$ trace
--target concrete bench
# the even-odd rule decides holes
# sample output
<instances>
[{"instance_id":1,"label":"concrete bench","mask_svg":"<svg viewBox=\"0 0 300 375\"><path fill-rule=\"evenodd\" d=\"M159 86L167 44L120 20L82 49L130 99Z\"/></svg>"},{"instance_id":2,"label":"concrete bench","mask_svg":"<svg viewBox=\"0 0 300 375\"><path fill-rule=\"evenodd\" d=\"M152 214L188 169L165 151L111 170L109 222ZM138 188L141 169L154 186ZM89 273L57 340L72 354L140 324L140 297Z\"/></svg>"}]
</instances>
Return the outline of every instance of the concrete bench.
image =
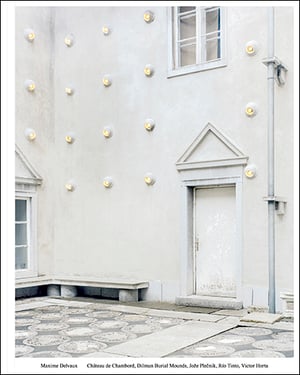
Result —
<instances>
[{"instance_id":1,"label":"concrete bench","mask_svg":"<svg viewBox=\"0 0 300 375\"><path fill-rule=\"evenodd\" d=\"M141 289L148 288L149 284L147 281L126 279L100 279L88 277L64 276L51 278L43 276L39 277L16 280L15 284L15 288L26 288L38 286L47 286L47 296L54 296L73 297L77 295L77 287L90 287L112 289L117 289L119 301L126 302L138 301L138 291Z\"/></svg>"}]
</instances>

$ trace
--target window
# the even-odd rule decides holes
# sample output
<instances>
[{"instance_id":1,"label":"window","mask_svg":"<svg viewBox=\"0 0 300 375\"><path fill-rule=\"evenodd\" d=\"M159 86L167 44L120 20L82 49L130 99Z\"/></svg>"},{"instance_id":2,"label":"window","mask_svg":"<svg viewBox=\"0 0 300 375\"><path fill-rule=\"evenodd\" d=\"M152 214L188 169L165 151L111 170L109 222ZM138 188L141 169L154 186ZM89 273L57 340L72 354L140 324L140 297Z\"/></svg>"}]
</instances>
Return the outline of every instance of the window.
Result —
<instances>
[{"instance_id":1,"label":"window","mask_svg":"<svg viewBox=\"0 0 300 375\"><path fill-rule=\"evenodd\" d=\"M184 74L219 67L225 65L224 30L224 10L219 7L206 7L185 6L181 7L173 7L170 11L170 41L171 51L169 61L169 76Z\"/></svg>"},{"instance_id":2,"label":"window","mask_svg":"<svg viewBox=\"0 0 300 375\"><path fill-rule=\"evenodd\" d=\"M19 147L15 144L15 231L15 274L16 278L31 277L37 276L37 248L36 244L37 236L37 187L42 184L42 179L27 159Z\"/></svg>"},{"instance_id":3,"label":"window","mask_svg":"<svg viewBox=\"0 0 300 375\"><path fill-rule=\"evenodd\" d=\"M35 243L34 238L33 223L34 225L33 214L33 198L28 195L23 194L19 196L16 196L15 201L15 265L16 277L25 277L34 276L36 267L35 262L35 252L34 247Z\"/></svg>"},{"instance_id":4,"label":"window","mask_svg":"<svg viewBox=\"0 0 300 375\"><path fill-rule=\"evenodd\" d=\"M30 230L29 203L29 199L16 199L15 204L15 270L24 269L28 269L29 265L28 252L30 245Z\"/></svg>"}]
</instances>

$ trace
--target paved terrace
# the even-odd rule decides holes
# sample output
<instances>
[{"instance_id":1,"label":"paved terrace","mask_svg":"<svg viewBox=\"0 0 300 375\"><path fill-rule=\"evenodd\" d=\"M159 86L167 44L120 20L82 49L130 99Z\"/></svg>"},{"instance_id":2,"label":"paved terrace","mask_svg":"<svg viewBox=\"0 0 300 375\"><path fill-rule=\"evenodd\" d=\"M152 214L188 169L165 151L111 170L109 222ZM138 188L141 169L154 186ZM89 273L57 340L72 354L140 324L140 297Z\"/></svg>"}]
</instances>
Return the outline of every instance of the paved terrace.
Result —
<instances>
[{"instance_id":1,"label":"paved terrace","mask_svg":"<svg viewBox=\"0 0 300 375\"><path fill-rule=\"evenodd\" d=\"M224 310L207 308L178 306L174 304L143 302L122 303L118 301L79 297L71 298L55 297L38 297L16 300L16 306L15 357L32 358L87 357L96 358L217 358L276 358L293 357L294 327L292 320L281 315L256 312L250 312L246 309L238 310Z\"/></svg>"}]
</instances>

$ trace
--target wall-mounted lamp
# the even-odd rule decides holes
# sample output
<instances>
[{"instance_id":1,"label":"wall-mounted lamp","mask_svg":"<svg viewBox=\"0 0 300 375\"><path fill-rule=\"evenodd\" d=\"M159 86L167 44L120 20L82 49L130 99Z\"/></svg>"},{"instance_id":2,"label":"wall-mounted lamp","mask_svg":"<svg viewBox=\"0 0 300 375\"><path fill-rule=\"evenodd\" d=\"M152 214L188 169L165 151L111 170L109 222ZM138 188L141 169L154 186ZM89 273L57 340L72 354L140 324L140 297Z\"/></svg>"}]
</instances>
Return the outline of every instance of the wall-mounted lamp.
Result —
<instances>
[{"instance_id":1,"label":"wall-mounted lamp","mask_svg":"<svg viewBox=\"0 0 300 375\"><path fill-rule=\"evenodd\" d=\"M250 56L252 56L256 54L258 50L258 43L256 41L252 40L248 42L247 41L245 48L246 53Z\"/></svg>"},{"instance_id":2,"label":"wall-mounted lamp","mask_svg":"<svg viewBox=\"0 0 300 375\"><path fill-rule=\"evenodd\" d=\"M152 173L148 173L144 176L144 180L147 185L153 185L156 181Z\"/></svg>"},{"instance_id":3,"label":"wall-mounted lamp","mask_svg":"<svg viewBox=\"0 0 300 375\"><path fill-rule=\"evenodd\" d=\"M65 93L68 95L73 95L75 90L74 89L72 86L67 86L69 87L65 87Z\"/></svg>"},{"instance_id":4,"label":"wall-mounted lamp","mask_svg":"<svg viewBox=\"0 0 300 375\"><path fill-rule=\"evenodd\" d=\"M145 22L148 23L149 23L153 22L155 17L154 16L153 12L149 11L151 10L146 10L144 13L143 17Z\"/></svg>"},{"instance_id":5,"label":"wall-mounted lamp","mask_svg":"<svg viewBox=\"0 0 300 375\"><path fill-rule=\"evenodd\" d=\"M252 117L256 115L257 113L257 105L255 103L251 102L247 103L247 104L245 108L245 113L248 117Z\"/></svg>"},{"instance_id":6,"label":"wall-mounted lamp","mask_svg":"<svg viewBox=\"0 0 300 375\"><path fill-rule=\"evenodd\" d=\"M35 37L35 32L31 29L25 29L24 32L24 36L27 41L32 42L34 41Z\"/></svg>"},{"instance_id":7,"label":"wall-mounted lamp","mask_svg":"<svg viewBox=\"0 0 300 375\"><path fill-rule=\"evenodd\" d=\"M106 36L110 34L111 33L111 29L107 26L103 26L102 29L103 34Z\"/></svg>"},{"instance_id":8,"label":"wall-mounted lamp","mask_svg":"<svg viewBox=\"0 0 300 375\"><path fill-rule=\"evenodd\" d=\"M34 81L33 80L29 80L29 79L25 81L24 85L27 90L27 91L32 92L35 90L36 86Z\"/></svg>"},{"instance_id":9,"label":"wall-mounted lamp","mask_svg":"<svg viewBox=\"0 0 300 375\"><path fill-rule=\"evenodd\" d=\"M155 123L153 119L146 119L144 123L144 128L148 131L152 131L154 129L155 125Z\"/></svg>"},{"instance_id":10,"label":"wall-mounted lamp","mask_svg":"<svg viewBox=\"0 0 300 375\"><path fill-rule=\"evenodd\" d=\"M109 138L113 136L112 135L113 133L111 128L110 127L106 127L102 130L104 131L102 132L105 138Z\"/></svg>"},{"instance_id":11,"label":"wall-mounted lamp","mask_svg":"<svg viewBox=\"0 0 300 375\"><path fill-rule=\"evenodd\" d=\"M102 81L104 86L107 87L108 87L112 84L112 80L110 75L104 75Z\"/></svg>"},{"instance_id":12,"label":"wall-mounted lamp","mask_svg":"<svg viewBox=\"0 0 300 375\"><path fill-rule=\"evenodd\" d=\"M65 136L65 141L70 144L74 143L75 139L75 134L72 132L68 132Z\"/></svg>"},{"instance_id":13,"label":"wall-mounted lamp","mask_svg":"<svg viewBox=\"0 0 300 375\"><path fill-rule=\"evenodd\" d=\"M71 47L74 43L74 35L72 34L68 34L64 39L64 44L65 42L66 46Z\"/></svg>"},{"instance_id":14,"label":"wall-mounted lamp","mask_svg":"<svg viewBox=\"0 0 300 375\"><path fill-rule=\"evenodd\" d=\"M69 180L71 181L68 181L65 185L66 190L71 192L75 190L76 186L73 180Z\"/></svg>"},{"instance_id":15,"label":"wall-mounted lamp","mask_svg":"<svg viewBox=\"0 0 300 375\"><path fill-rule=\"evenodd\" d=\"M147 64L144 68L144 73L147 77L151 77L154 73L154 69L152 65L151 64Z\"/></svg>"},{"instance_id":16,"label":"wall-mounted lamp","mask_svg":"<svg viewBox=\"0 0 300 375\"><path fill-rule=\"evenodd\" d=\"M257 169L255 165L251 164L250 164L246 166L244 170L245 176L250 179L255 177L257 172Z\"/></svg>"},{"instance_id":17,"label":"wall-mounted lamp","mask_svg":"<svg viewBox=\"0 0 300 375\"><path fill-rule=\"evenodd\" d=\"M113 184L112 179L112 178L107 176L107 178L106 176L103 180L103 186L106 188L111 188Z\"/></svg>"},{"instance_id":18,"label":"wall-mounted lamp","mask_svg":"<svg viewBox=\"0 0 300 375\"><path fill-rule=\"evenodd\" d=\"M35 130L31 128L27 128L24 133L26 138L28 139L26 140L32 141L36 139L36 134Z\"/></svg>"}]
</instances>

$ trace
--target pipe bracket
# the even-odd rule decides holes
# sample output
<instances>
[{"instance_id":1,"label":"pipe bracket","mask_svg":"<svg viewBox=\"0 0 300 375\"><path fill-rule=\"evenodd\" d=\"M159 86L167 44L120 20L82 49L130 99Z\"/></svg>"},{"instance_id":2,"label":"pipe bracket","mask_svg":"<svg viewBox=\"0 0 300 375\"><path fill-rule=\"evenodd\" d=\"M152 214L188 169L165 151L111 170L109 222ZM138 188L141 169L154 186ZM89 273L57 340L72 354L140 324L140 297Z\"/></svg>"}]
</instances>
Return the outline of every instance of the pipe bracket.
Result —
<instances>
[{"instance_id":1,"label":"pipe bracket","mask_svg":"<svg viewBox=\"0 0 300 375\"><path fill-rule=\"evenodd\" d=\"M273 202L275 205L275 209L277 214L280 215L284 215L285 213L286 205L287 201L286 198L277 196L269 196L267 197L263 197L263 200L269 202Z\"/></svg>"},{"instance_id":2,"label":"pipe bracket","mask_svg":"<svg viewBox=\"0 0 300 375\"><path fill-rule=\"evenodd\" d=\"M275 76L276 81L279 86L281 86L285 84L285 75L288 70L287 66L280 60L275 56L274 57L268 58L263 59L262 62L264 65L269 66L269 64L273 64L274 69L276 73Z\"/></svg>"}]
</instances>

